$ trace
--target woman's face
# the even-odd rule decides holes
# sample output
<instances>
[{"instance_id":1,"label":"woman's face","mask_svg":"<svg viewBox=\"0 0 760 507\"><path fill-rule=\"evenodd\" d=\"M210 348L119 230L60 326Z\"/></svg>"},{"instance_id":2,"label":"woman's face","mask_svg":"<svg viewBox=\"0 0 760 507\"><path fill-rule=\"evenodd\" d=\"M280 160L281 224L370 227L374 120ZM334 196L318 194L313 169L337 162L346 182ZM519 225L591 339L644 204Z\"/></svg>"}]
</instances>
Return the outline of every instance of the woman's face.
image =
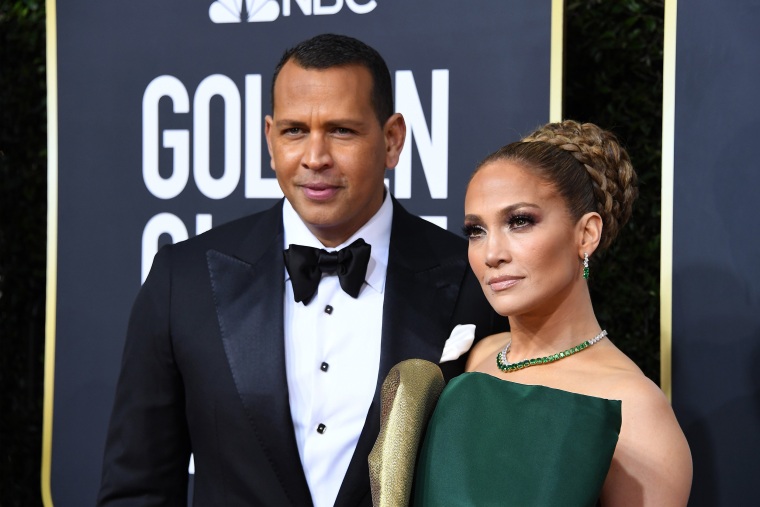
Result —
<instances>
[{"instance_id":1,"label":"woman's face","mask_svg":"<svg viewBox=\"0 0 760 507\"><path fill-rule=\"evenodd\" d=\"M498 313L505 316L550 312L559 306L572 292L574 285L581 282L582 270L579 248L580 228L570 216L565 202L554 186L514 162L501 160L486 164L475 174L468 187L465 200L465 231L469 239L469 262L489 302Z\"/></svg>"}]
</instances>

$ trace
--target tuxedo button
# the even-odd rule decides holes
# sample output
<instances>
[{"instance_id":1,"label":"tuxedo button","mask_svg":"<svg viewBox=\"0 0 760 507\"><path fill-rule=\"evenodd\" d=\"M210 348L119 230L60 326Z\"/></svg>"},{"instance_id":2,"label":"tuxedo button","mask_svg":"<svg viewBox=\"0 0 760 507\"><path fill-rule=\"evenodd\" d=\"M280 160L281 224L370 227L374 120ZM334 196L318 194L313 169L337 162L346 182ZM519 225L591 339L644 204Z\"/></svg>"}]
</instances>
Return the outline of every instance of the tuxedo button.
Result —
<instances>
[{"instance_id":1,"label":"tuxedo button","mask_svg":"<svg viewBox=\"0 0 760 507\"><path fill-rule=\"evenodd\" d=\"M321 371L326 372L327 372L329 368L329 364L325 362L322 362L321 367L320 366Z\"/></svg>"},{"instance_id":2,"label":"tuxedo button","mask_svg":"<svg viewBox=\"0 0 760 507\"><path fill-rule=\"evenodd\" d=\"M332 314L333 310L333 307L331 305L327 305L324 310L324 312L328 314Z\"/></svg>"},{"instance_id":3,"label":"tuxedo button","mask_svg":"<svg viewBox=\"0 0 760 507\"><path fill-rule=\"evenodd\" d=\"M324 434L326 427L325 425L320 423L317 428L317 432L321 434Z\"/></svg>"}]
</instances>

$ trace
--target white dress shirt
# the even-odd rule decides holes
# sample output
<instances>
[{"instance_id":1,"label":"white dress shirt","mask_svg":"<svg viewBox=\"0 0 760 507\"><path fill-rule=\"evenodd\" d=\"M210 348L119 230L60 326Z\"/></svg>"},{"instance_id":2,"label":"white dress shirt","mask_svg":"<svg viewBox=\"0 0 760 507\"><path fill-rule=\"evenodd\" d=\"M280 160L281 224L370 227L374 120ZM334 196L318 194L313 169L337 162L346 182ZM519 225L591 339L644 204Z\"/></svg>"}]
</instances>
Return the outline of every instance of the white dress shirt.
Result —
<instances>
[{"instance_id":1,"label":"white dress shirt","mask_svg":"<svg viewBox=\"0 0 760 507\"><path fill-rule=\"evenodd\" d=\"M286 199L283 206L284 248L294 244L337 250L362 237L371 247L371 255L364 284L356 300L341 289L337 275L323 275L317 292L308 304L295 303L289 273L285 270L284 322L286 367L290 408L301 461L315 507L333 507L355 449L374 395L378 378L381 343L382 315L393 209L387 189L384 202L375 216L344 243L335 248L325 248L308 229Z\"/></svg>"}]
</instances>

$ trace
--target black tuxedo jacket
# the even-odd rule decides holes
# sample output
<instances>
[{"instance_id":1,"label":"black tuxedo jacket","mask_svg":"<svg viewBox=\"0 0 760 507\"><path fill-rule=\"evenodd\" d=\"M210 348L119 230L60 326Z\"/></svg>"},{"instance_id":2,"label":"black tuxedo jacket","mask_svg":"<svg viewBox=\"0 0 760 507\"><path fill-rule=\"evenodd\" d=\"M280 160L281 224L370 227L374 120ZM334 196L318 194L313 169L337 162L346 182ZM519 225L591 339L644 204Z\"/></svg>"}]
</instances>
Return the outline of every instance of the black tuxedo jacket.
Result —
<instances>
[{"instance_id":1,"label":"black tuxedo jacket","mask_svg":"<svg viewBox=\"0 0 760 507\"><path fill-rule=\"evenodd\" d=\"M227 224L184 242L162 248L155 259L149 276L140 291L132 310L106 445L99 505L187 505L188 462L191 451L195 461L194 505L311 506L310 494L301 465L290 414L285 367L283 316L284 280L282 202L268 210ZM341 506L371 505L367 458L379 431L380 413L379 387L392 366L406 358L423 358L437 363L453 326L465 323L477 324L477 338L506 329L506 322L492 312L466 262L466 241L408 213L395 200L384 303L380 367L377 392L335 505ZM441 366L448 378L462 371L464 358Z\"/></svg>"}]
</instances>

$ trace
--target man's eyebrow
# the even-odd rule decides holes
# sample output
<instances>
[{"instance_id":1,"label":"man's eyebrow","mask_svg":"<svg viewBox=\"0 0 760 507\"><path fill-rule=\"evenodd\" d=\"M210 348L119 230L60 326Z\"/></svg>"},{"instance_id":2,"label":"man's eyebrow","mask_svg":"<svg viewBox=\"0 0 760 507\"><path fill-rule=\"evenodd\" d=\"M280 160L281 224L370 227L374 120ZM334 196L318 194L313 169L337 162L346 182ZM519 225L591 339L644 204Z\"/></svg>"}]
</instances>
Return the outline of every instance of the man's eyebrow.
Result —
<instances>
[{"instance_id":1,"label":"man's eyebrow","mask_svg":"<svg viewBox=\"0 0 760 507\"><path fill-rule=\"evenodd\" d=\"M306 126L306 123L302 121L290 119L283 119L275 121L275 126L278 128L301 127Z\"/></svg>"},{"instance_id":2,"label":"man's eyebrow","mask_svg":"<svg viewBox=\"0 0 760 507\"><path fill-rule=\"evenodd\" d=\"M365 125L365 121L358 119L342 118L327 121L323 124L327 128L338 128L342 127L357 128ZM284 118L275 121L274 124L276 128L280 129L284 128L303 127L308 127L309 126L307 122L300 120Z\"/></svg>"}]
</instances>

